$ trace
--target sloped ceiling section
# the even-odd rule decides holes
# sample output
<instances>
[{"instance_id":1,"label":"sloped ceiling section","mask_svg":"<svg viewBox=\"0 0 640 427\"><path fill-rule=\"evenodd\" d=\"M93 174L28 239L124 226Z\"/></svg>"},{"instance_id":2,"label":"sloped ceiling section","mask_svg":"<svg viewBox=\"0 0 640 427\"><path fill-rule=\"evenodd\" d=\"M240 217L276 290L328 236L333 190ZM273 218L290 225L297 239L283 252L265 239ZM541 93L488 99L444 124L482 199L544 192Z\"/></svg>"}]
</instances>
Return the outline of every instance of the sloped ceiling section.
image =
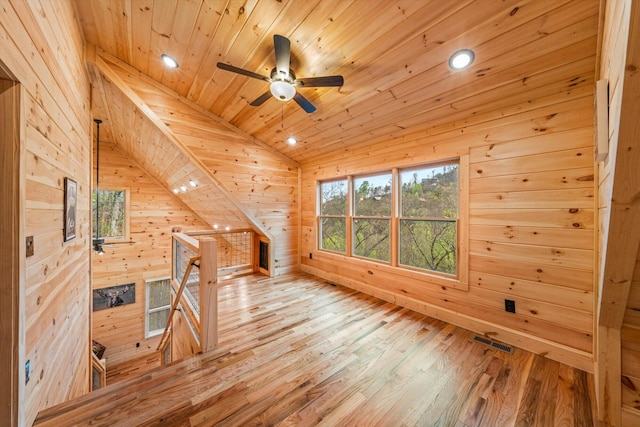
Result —
<instances>
[{"instance_id":1,"label":"sloped ceiling section","mask_svg":"<svg viewBox=\"0 0 640 427\"><path fill-rule=\"evenodd\" d=\"M562 75L573 74L576 84L593 78L593 72L583 78L582 71L592 63L600 0L303 0L129 0L97 1L73 0L86 39L165 86L299 162L303 167L381 142L393 144L431 134L432 128L567 91ZM249 104L268 89L265 82L216 68L219 61L268 76L274 64L273 34L287 36L291 41L291 67L299 77L343 74L346 83L340 88L300 88L300 92L319 109L308 115L293 102L281 103L271 98L258 108ZM474 49L476 61L465 71L452 71L447 65L451 54L462 48ZM171 54L181 65L176 71L161 66L160 54ZM294 147L285 142L289 134L300 141Z\"/></svg>"},{"instance_id":2,"label":"sloped ceiling section","mask_svg":"<svg viewBox=\"0 0 640 427\"><path fill-rule=\"evenodd\" d=\"M177 196L211 226L228 226L234 229L251 228L272 240L275 258L273 267L277 274L288 271L297 264L297 222L298 168L296 163L168 89L106 53L90 47L87 55L92 73L94 90L92 102L93 115L103 120L104 137L116 144L169 190L186 185L189 191L180 191ZM194 188L188 184L192 180L199 184Z\"/></svg>"}]
</instances>

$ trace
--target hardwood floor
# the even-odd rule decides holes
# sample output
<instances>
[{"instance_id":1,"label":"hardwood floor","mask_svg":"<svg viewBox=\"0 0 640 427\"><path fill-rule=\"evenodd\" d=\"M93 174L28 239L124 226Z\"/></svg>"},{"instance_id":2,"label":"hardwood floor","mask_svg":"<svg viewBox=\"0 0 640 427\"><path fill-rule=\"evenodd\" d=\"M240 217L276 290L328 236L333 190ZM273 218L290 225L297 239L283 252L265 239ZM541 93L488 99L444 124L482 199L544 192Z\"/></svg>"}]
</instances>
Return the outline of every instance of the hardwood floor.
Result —
<instances>
[{"instance_id":1,"label":"hardwood floor","mask_svg":"<svg viewBox=\"0 0 640 427\"><path fill-rule=\"evenodd\" d=\"M220 343L216 351L184 360L139 376L129 378L85 396L40 412L35 425L44 426L88 425L97 426L130 426L290 425L477 426L588 426L594 424L591 400L593 386L592 375L519 349L512 355L473 341L471 332L308 275L291 274L272 279L250 276L223 283L219 290Z\"/></svg>"},{"instance_id":2,"label":"hardwood floor","mask_svg":"<svg viewBox=\"0 0 640 427\"><path fill-rule=\"evenodd\" d=\"M108 385L123 381L127 379L149 373L154 370L159 368L161 365L158 353L154 353L154 354L141 357L109 367L106 374L106 380Z\"/></svg>"}]
</instances>

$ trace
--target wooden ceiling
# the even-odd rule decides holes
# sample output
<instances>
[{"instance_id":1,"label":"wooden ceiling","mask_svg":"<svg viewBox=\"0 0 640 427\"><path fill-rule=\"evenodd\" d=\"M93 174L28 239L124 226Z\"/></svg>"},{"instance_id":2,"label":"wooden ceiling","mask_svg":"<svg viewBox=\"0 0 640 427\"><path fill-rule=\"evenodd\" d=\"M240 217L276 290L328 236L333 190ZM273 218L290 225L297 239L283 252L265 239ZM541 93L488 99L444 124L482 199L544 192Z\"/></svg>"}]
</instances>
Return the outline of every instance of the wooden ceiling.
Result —
<instances>
[{"instance_id":1,"label":"wooden ceiling","mask_svg":"<svg viewBox=\"0 0 640 427\"><path fill-rule=\"evenodd\" d=\"M567 92L576 81L592 80L597 46L599 0L241 0L77 0L75 6L87 41L303 165L331 157L337 150L344 151L383 141L391 143L432 133L451 123L539 98ZM271 98L259 108L248 104L268 89L267 83L218 69L218 61L267 75L274 66L273 34L281 34L291 39L291 67L300 78L339 74L346 79L342 88L304 88L299 91L318 108L308 115L293 102L283 103ZM473 49L477 58L469 69L454 72L447 66L451 54L461 48ZM164 52L176 58L181 66L175 70L164 69L159 56ZM296 146L289 146L285 139L291 135L300 141Z\"/></svg>"}]
</instances>

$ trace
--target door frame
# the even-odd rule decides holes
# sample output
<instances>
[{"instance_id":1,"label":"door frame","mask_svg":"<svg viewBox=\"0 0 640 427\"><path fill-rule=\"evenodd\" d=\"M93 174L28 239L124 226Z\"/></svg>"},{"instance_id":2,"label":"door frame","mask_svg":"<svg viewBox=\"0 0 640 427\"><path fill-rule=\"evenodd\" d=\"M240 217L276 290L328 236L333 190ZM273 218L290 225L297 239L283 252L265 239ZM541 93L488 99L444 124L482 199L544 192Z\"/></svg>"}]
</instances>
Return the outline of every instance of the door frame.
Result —
<instances>
[{"instance_id":1,"label":"door frame","mask_svg":"<svg viewBox=\"0 0 640 427\"><path fill-rule=\"evenodd\" d=\"M0 322L0 382L8 392L0 393L0 419L7 421L10 426L24 425L24 408L25 384L25 370L19 367L24 366L25 344L24 330L26 267L25 253L26 247L24 227L25 210L24 203L24 168L23 143L24 115L22 102L23 88L0 60L0 123L0 228L1 232L0 245Z\"/></svg>"}]
</instances>

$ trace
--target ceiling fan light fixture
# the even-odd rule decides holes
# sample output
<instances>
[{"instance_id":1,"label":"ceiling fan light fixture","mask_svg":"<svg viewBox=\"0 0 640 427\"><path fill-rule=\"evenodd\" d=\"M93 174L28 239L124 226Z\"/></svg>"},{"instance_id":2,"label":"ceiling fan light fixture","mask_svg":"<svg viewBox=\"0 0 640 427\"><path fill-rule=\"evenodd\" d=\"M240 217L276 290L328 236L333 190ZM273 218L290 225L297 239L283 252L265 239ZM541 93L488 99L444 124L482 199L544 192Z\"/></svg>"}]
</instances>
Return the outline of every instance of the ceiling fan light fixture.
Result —
<instances>
[{"instance_id":1,"label":"ceiling fan light fixture","mask_svg":"<svg viewBox=\"0 0 640 427\"><path fill-rule=\"evenodd\" d=\"M289 82L283 81L277 80L279 81L273 81L270 86L270 90L275 98L281 101L288 101L292 99L296 94L296 90L294 86Z\"/></svg>"},{"instance_id":2,"label":"ceiling fan light fixture","mask_svg":"<svg viewBox=\"0 0 640 427\"><path fill-rule=\"evenodd\" d=\"M174 69L179 67L179 65L177 61L172 57L166 54L162 54L161 57L164 64L169 68L170 68Z\"/></svg>"},{"instance_id":3,"label":"ceiling fan light fixture","mask_svg":"<svg viewBox=\"0 0 640 427\"><path fill-rule=\"evenodd\" d=\"M450 57L449 62L449 67L454 70L461 70L471 65L475 59L475 55L473 51L469 49L463 49L457 51Z\"/></svg>"}]
</instances>

